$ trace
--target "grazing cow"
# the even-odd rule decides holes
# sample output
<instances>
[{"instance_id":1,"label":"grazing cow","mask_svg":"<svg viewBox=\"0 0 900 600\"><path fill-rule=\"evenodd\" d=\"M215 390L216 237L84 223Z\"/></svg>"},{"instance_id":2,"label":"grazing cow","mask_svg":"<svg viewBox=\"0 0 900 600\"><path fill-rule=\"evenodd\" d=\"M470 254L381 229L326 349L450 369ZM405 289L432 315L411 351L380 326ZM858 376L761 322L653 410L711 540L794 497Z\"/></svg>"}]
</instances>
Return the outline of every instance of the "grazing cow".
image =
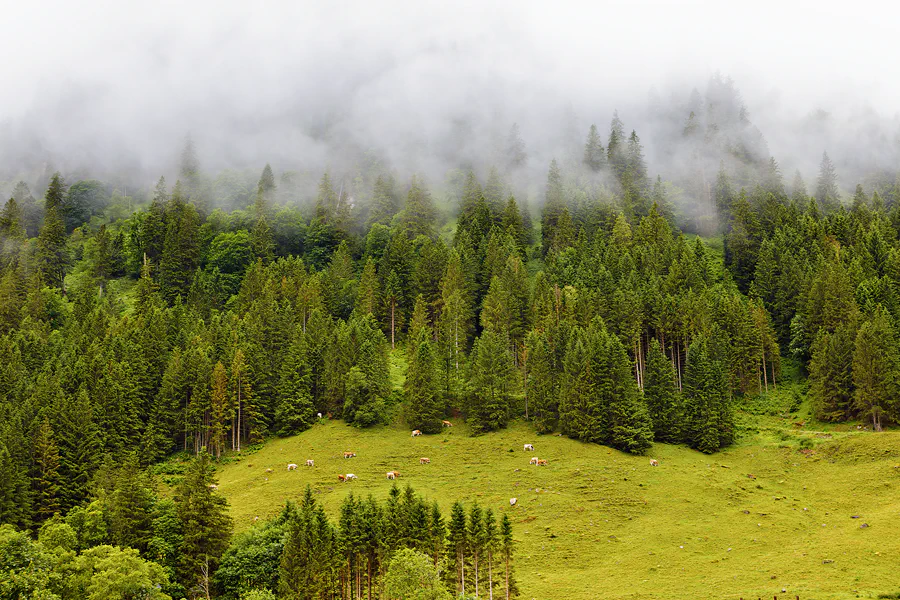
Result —
<instances>
[{"instance_id":1,"label":"grazing cow","mask_svg":"<svg viewBox=\"0 0 900 600\"><path fill-rule=\"evenodd\" d=\"M267 473L272 473L273 471L273 469L272 468L268 468L264 471Z\"/></svg>"},{"instance_id":2,"label":"grazing cow","mask_svg":"<svg viewBox=\"0 0 900 600\"><path fill-rule=\"evenodd\" d=\"M254 522L258 521L259 519L259 517L257 516L254 517Z\"/></svg>"},{"instance_id":3,"label":"grazing cow","mask_svg":"<svg viewBox=\"0 0 900 600\"><path fill-rule=\"evenodd\" d=\"M314 460L312 459L307 459L306 462L306 466L309 467L313 467L314 465Z\"/></svg>"},{"instance_id":4,"label":"grazing cow","mask_svg":"<svg viewBox=\"0 0 900 600\"><path fill-rule=\"evenodd\" d=\"M343 452L343 458L351 458L356 457L356 453L347 451L349 452Z\"/></svg>"},{"instance_id":5,"label":"grazing cow","mask_svg":"<svg viewBox=\"0 0 900 600\"><path fill-rule=\"evenodd\" d=\"M511 506L515 506L517 502L517 498L513 497L515 498L510 498L510 504Z\"/></svg>"},{"instance_id":6,"label":"grazing cow","mask_svg":"<svg viewBox=\"0 0 900 600\"><path fill-rule=\"evenodd\" d=\"M450 421L446 420L443 420L442 423L442 427L452 427L453 425Z\"/></svg>"},{"instance_id":7,"label":"grazing cow","mask_svg":"<svg viewBox=\"0 0 900 600\"><path fill-rule=\"evenodd\" d=\"M656 467L660 465L659 464L657 460L655 459L650 459L650 466Z\"/></svg>"},{"instance_id":8,"label":"grazing cow","mask_svg":"<svg viewBox=\"0 0 900 600\"><path fill-rule=\"evenodd\" d=\"M348 481L357 479L357 477L355 474L349 473L347 474L346 475L346 481Z\"/></svg>"},{"instance_id":9,"label":"grazing cow","mask_svg":"<svg viewBox=\"0 0 900 600\"><path fill-rule=\"evenodd\" d=\"M534 451L534 448L532 444L524 444L524 451Z\"/></svg>"},{"instance_id":10,"label":"grazing cow","mask_svg":"<svg viewBox=\"0 0 900 600\"><path fill-rule=\"evenodd\" d=\"M532 465L536 465L540 462L539 461L538 457L532 457L529 464Z\"/></svg>"},{"instance_id":11,"label":"grazing cow","mask_svg":"<svg viewBox=\"0 0 900 600\"><path fill-rule=\"evenodd\" d=\"M344 475L339 474L337 477L338 477L339 481L343 482L346 481L346 476Z\"/></svg>"},{"instance_id":12,"label":"grazing cow","mask_svg":"<svg viewBox=\"0 0 900 600\"><path fill-rule=\"evenodd\" d=\"M387 479L392 480L393 480L400 476L399 472L395 471L390 471L385 475L387 475Z\"/></svg>"},{"instance_id":13,"label":"grazing cow","mask_svg":"<svg viewBox=\"0 0 900 600\"><path fill-rule=\"evenodd\" d=\"M430 463L430 459L426 457L419 458L420 464L428 464Z\"/></svg>"},{"instance_id":14,"label":"grazing cow","mask_svg":"<svg viewBox=\"0 0 900 600\"><path fill-rule=\"evenodd\" d=\"M297 464L291 463L287 465L287 470L290 471L295 470L298 466Z\"/></svg>"},{"instance_id":15,"label":"grazing cow","mask_svg":"<svg viewBox=\"0 0 900 600\"><path fill-rule=\"evenodd\" d=\"M317 414L317 418L320 419L322 419L323 416L321 412L318 412Z\"/></svg>"},{"instance_id":16,"label":"grazing cow","mask_svg":"<svg viewBox=\"0 0 900 600\"><path fill-rule=\"evenodd\" d=\"M419 430L413 430L412 432L412 436L410 437L415 437L423 435L421 434L423 433Z\"/></svg>"},{"instance_id":17,"label":"grazing cow","mask_svg":"<svg viewBox=\"0 0 900 600\"><path fill-rule=\"evenodd\" d=\"M215 484L209 484L209 489L214 491L218 489L218 486Z\"/></svg>"},{"instance_id":18,"label":"grazing cow","mask_svg":"<svg viewBox=\"0 0 900 600\"><path fill-rule=\"evenodd\" d=\"M546 466L548 465L548 461L544 459L540 459L542 460L538 460L537 465L540 466Z\"/></svg>"}]
</instances>

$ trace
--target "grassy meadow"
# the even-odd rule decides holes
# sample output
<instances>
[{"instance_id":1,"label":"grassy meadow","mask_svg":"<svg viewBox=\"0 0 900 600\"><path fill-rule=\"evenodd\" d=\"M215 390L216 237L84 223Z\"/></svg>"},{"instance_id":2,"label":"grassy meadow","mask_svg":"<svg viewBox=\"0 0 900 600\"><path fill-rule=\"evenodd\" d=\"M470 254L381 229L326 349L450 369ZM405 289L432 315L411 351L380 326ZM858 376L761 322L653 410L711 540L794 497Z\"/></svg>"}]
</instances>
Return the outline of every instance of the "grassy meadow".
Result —
<instances>
[{"instance_id":1,"label":"grassy meadow","mask_svg":"<svg viewBox=\"0 0 900 600\"><path fill-rule=\"evenodd\" d=\"M334 518L342 499L351 492L385 498L391 485L385 471L399 470L401 485L408 484L446 510L458 499L511 514L518 547L516 565L523 598L584 600L603 598L751 598L791 597L829 599L886 596L900 591L896 560L900 553L900 434L858 431L854 425L818 431L796 425L797 416L741 413L745 434L738 444L712 457L680 446L656 444L647 456L635 456L557 436L537 436L527 424L518 422L497 433L472 437L462 421L440 434L415 438L401 426L357 429L336 421L322 423L297 436L269 441L254 453L232 459L219 470L219 489L229 501L238 532L276 513L287 499L299 499L307 483ZM529 466L531 456L549 459L549 467ZM359 481L339 483L337 474L356 473ZM358 453L356 459L341 458L345 449ZM523 443L534 443L535 452L523 452ZM286 471L289 461L302 465L295 471ZM316 461L313 469L302 466L308 457ZM431 458L431 465L419 465L419 457ZM650 457L658 459L660 467L650 467Z\"/></svg>"}]
</instances>

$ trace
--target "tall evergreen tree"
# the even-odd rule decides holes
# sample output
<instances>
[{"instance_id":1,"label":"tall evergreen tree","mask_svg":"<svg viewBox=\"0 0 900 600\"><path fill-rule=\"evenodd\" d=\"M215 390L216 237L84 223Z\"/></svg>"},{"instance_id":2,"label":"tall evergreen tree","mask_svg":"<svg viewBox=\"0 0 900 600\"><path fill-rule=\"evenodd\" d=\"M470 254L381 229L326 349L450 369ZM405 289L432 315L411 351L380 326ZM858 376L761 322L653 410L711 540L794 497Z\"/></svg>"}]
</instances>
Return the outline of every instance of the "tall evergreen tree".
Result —
<instances>
[{"instance_id":1,"label":"tall evergreen tree","mask_svg":"<svg viewBox=\"0 0 900 600\"><path fill-rule=\"evenodd\" d=\"M841 203L841 195L837 183L838 179L835 167L833 163L826 152L823 152L819 173L816 184L816 191L815 196L821 208L827 213L831 212L839 207Z\"/></svg>"},{"instance_id":2,"label":"tall evergreen tree","mask_svg":"<svg viewBox=\"0 0 900 600\"><path fill-rule=\"evenodd\" d=\"M407 400L409 404L409 423L413 428L418 429L426 433L437 433L441 431L442 425L442 408L434 355L430 344L426 336L419 336L415 339L418 341L417 349L410 363L405 384Z\"/></svg>"},{"instance_id":3,"label":"tall evergreen tree","mask_svg":"<svg viewBox=\"0 0 900 600\"><path fill-rule=\"evenodd\" d=\"M593 123L590 127L585 145L583 160L584 165L593 172L598 172L606 165L606 154L596 127Z\"/></svg>"},{"instance_id":4,"label":"tall evergreen tree","mask_svg":"<svg viewBox=\"0 0 900 600\"><path fill-rule=\"evenodd\" d=\"M177 489L175 497L178 518L181 523L183 538L179 552L178 576L180 581L191 595L209 595L211 580L220 559L227 548L232 530L232 520L228 514L227 501L215 491L216 481L210 455L202 451L189 465Z\"/></svg>"},{"instance_id":5,"label":"tall evergreen tree","mask_svg":"<svg viewBox=\"0 0 900 600\"><path fill-rule=\"evenodd\" d=\"M650 344L650 348L647 358L647 366L644 376L643 392L653 426L655 441L671 443L678 443L683 439L681 433L681 405L680 394L677 386L675 369L673 363L666 357L657 340L653 339Z\"/></svg>"}]
</instances>

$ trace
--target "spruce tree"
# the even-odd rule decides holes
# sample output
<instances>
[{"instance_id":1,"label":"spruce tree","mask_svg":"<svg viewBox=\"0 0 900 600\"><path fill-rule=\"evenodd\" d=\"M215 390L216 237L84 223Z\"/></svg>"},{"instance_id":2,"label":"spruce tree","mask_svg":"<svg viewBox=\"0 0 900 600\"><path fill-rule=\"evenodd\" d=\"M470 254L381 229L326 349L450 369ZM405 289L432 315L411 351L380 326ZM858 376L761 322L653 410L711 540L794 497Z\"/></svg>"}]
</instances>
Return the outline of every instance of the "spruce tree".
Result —
<instances>
[{"instance_id":1,"label":"spruce tree","mask_svg":"<svg viewBox=\"0 0 900 600\"><path fill-rule=\"evenodd\" d=\"M217 362L212 370L211 382L209 428L210 449L217 459L221 457L221 453L225 450L226 436L230 418L230 407L228 385L228 377L225 367L221 362Z\"/></svg>"},{"instance_id":2,"label":"spruce tree","mask_svg":"<svg viewBox=\"0 0 900 600\"><path fill-rule=\"evenodd\" d=\"M53 431L48 418L45 416L38 425L34 438L32 485L34 500L34 519L36 523L42 523L59 511L60 507L59 499L60 491L59 464L60 458Z\"/></svg>"},{"instance_id":3,"label":"spruce tree","mask_svg":"<svg viewBox=\"0 0 900 600\"><path fill-rule=\"evenodd\" d=\"M505 427L509 419L511 410L511 395L514 383L513 363L505 336L491 331L485 331L475 343L472 352L467 420L475 433L490 431Z\"/></svg>"},{"instance_id":4,"label":"spruce tree","mask_svg":"<svg viewBox=\"0 0 900 600\"><path fill-rule=\"evenodd\" d=\"M50 287L62 287L68 260L66 231L63 216L65 193L65 182L58 172L52 177L45 196L45 207L44 222L39 234L37 248L37 260L44 280Z\"/></svg>"},{"instance_id":5,"label":"spruce tree","mask_svg":"<svg viewBox=\"0 0 900 600\"><path fill-rule=\"evenodd\" d=\"M505 512L500 522L499 541L500 553L502 557L504 565L504 588L506 600L519 596L518 587L516 583L512 560L515 548L515 544L512 531L512 525L508 515Z\"/></svg>"},{"instance_id":6,"label":"spruce tree","mask_svg":"<svg viewBox=\"0 0 900 600\"><path fill-rule=\"evenodd\" d=\"M590 127L584 149L583 163L592 172L598 172L606 165L606 154L596 127L593 123Z\"/></svg>"},{"instance_id":7,"label":"spruce tree","mask_svg":"<svg viewBox=\"0 0 900 600\"><path fill-rule=\"evenodd\" d=\"M653 438L652 423L632 372L631 362L624 347L618 337L610 335L606 352L608 363L606 373L610 380L608 390L603 391L608 395L609 445L630 453L642 453L649 449Z\"/></svg>"},{"instance_id":8,"label":"spruce tree","mask_svg":"<svg viewBox=\"0 0 900 600\"><path fill-rule=\"evenodd\" d=\"M419 336L419 343L413 359L410 364L405 385L407 401L409 405L409 425L426 433L437 433L441 431L442 425L442 406L434 354L430 343L426 337Z\"/></svg>"},{"instance_id":9,"label":"spruce tree","mask_svg":"<svg viewBox=\"0 0 900 600\"><path fill-rule=\"evenodd\" d=\"M854 387L853 398L854 407L862 417L871 419L874 430L881 431L883 422L887 420L897 421L900 414L900 402L897 397L900 392L900 355L894 330L887 312L879 306L872 318L861 326L856 338L852 361L853 383Z\"/></svg>"},{"instance_id":10,"label":"spruce tree","mask_svg":"<svg viewBox=\"0 0 900 600\"><path fill-rule=\"evenodd\" d=\"M113 489L108 490L107 500L110 538L118 546L135 548L143 552L147 549L152 533L154 494L149 478L141 470L136 454L129 454L113 476Z\"/></svg>"},{"instance_id":11,"label":"spruce tree","mask_svg":"<svg viewBox=\"0 0 900 600\"><path fill-rule=\"evenodd\" d=\"M841 197L839 189L837 185L837 174L834 165L826 152L823 152L819 173L816 184L816 191L815 196L821 208L824 212L829 213L837 209L841 203Z\"/></svg>"},{"instance_id":12,"label":"spruce tree","mask_svg":"<svg viewBox=\"0 0 900 600\"><path fill-rule=\"evenodd\" d=\"M278 387L279 401L275 415L275 427L279 435L292 435L308 429L315 421L315 408L311 388L311 376L307 358L307 350L305 337L298 331L285 359L282 364L280 382Z\"/></svg>"},{"instance_id":13,"label":"spruce tree","mask_svg":"<svg viewBox=\"0 0 900 600\"><path fill-rule=\"evenodd\" d=\"M179 551L178 578L191 595L196 595L198 590L209 590L211 580L220 559L227 548L232 530L232 521L228 513L227 501L215 491L216 481L210 455L202 451L188 466L182 481L178 486L175 497L178 518L181 523L183 539Z\"/></svg>"},{"instance_id":14,"label":"spruce tree","mask_svg":"<svg viewBox=\"0 0 900 600\"><path fill-rule=\"evenodd\" d=\"M682 409L680 395L677 385L675 369L671 361L666 357L657 340L653 339L650 344L650 348L647 358L647 366L644 375L643 393L652 423L655 441L678 444L682 439L681 428Z\"/></svg>"},{"instance_id":15,"label":"spruce tree","mask_svg":"<svg viewBox=\"0 0 900 600\"><path fill-rule=\"evenodd\" d=\"M734 423L725 370L720 357L711 341L719 332L697 337L688 349L684 380L684 421L685 441L692 447L706 453L712 453L731 443L734 436Z\"/></svg>"},{"instance_id":16,"label":"spruce tree","mask_svg":"<svg viewBox=\"0 0 900 600\"><path fill-rule=\"evenodd\" d=\"M465 593L466 572L465 568L469 550L469 543L466 515L463 505L457 501L452 505L450 520L448 526L447 551L448 559L453 569L457 596Z\"/></svg>"}]
</instances>

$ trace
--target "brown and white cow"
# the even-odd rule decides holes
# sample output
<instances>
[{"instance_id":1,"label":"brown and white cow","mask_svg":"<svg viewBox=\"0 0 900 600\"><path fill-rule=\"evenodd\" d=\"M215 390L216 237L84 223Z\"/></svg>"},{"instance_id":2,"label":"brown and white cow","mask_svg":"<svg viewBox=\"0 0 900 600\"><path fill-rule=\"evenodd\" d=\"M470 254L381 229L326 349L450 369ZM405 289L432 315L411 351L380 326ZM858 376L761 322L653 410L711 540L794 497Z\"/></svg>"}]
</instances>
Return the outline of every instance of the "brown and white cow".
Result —
<instances>
[{"instance_id":1,"label":"brown and white cow","mask_svg":"<svg viewBox=\"0 0 900 600\"><path fill-rule=\"evenodd\" d=\"M532 457L529 464L531 465L535 465L539 464L539 460L538 457Z\"/></svg>"},{"instance_id":2,"label":"brown and white cow","mask_svg":"<svg viewBox=\"0 0 900 600\"><path fill-rule=\"evenodd\" d=\"M660 465L659 464L657 460L655 459L650 459L650 466L656 467Z\"/></svg>"},{"instance_id":3,"label":"brown and white cow","mask_svg":"<svg viewBox=\"0 0 900 600\"><path fill-rule=\"evenodd\" d=\"M346 476L341 474L338 474L337 476L339 480L340 481L342 482L346 481Z\"/></svg>"},{"instance_id":4,"label":"brown and white cow","mask_svg":"<svg viewBox=\"0 0 900 600\"><path fill-rule=\"evenodd\" d=\"M309 467L313 467L314 465L314 460L312 459L307 459L306 462L306 466Z\"/></svg>"},{"instance_id":5,"label":"brown and white cow","mask_svg":"<svg viewBox=\"0 0 900 600\"><path fill-rule=\"evenodd\" d=\"M346 477L346 481L354 480L358 478L357 477L355 474L349 473L344 477Z\"/></svg>"},{"instance_id":6,"label":"brown and white cow","mask_svg":"<svg viewBox=\"0 0 900 600\"><path fill-rule=\"evenodd\" d=\"M538 461L537 465L540 466L548 466L548 461L544 459L542 459Z\"/></svg>"},{"instance_id":7,"label":"brown and white cow","mask_svg":"<svg viewBox=\"0 0 900 600\"><path fill-rule=\"evenodd\" d=\"M290 471L295 470L298 466L298 465L293 463L289 463L287 466L287 470Z\"/></svg>"},{"instance_id":8,"label":"brown and white cow","mask_svg":"<svg viewBox=\"0 0 900 600\"><path fill-rule=\"evenodd\" d=\"M419 458L420 464L428 464L430 463L430 459L426 457Z\"/></svg>"},{"instance_id":9,"label":"brown and white cow","mask_svg":"<svg viewBox=\"0 0 900 600\"><path fill-rule=\"evenodd\" d=\"M443 420L442 422L442 426L445 427L452 427L453 425L450 421L446 420Z\"/></svg>"},{"instance_id":10,"label":"brown and white cow","mask_svg":"<svg viewBox=\"0 0 900 600\"><path fill-rule=\"evenodd\" d=\"M416 429L417 430L413 430L412 433L411 437L415 437L423 435L422 434L422 432L420 430Z\"/></svg>"},{"instance_id":11,"label":"brown and white cow","mask_svg":"<svg viewBox=\"0 0 900 600\"><path fill-rule=\"evenodd\" d=\"M268 468L264 471L267 473L272 473L273 471L273 469L272 468Z\"/></svg>"},{"instance_id":12,"label":"brown and white cow","mask_svg":"<svg viewBox=\"0 0 900 600\"><path fill-rule=\"evenodd\" d=\"M346 458L351 458L356 457L356 453L347 451L349 452L343 452L343 458L348 459Z\"/></svg>"},{"instance_id":13,"label":"brown and white cow","mask_svg":"<svg viewBox=\"0 0 900 600\"><path fill-rule=\"evenodd\" d=\"M392 480L393 480L400 476L399 472L397 471L389 471L386 473L387 479Z\"/></svg>"}]
</instances>

